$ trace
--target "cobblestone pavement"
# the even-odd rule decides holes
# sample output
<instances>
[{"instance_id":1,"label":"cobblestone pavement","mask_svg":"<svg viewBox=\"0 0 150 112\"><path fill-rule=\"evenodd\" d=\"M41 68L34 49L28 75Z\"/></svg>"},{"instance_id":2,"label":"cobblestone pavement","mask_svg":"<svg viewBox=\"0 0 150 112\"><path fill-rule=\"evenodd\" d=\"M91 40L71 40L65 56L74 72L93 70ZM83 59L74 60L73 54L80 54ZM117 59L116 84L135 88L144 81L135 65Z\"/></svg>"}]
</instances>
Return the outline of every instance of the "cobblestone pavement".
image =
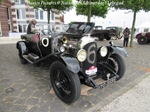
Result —
<instances>
[{"instance_id":1,"label":"cobblestone pavement","mask_svg":"<svg viewBox=\"0 0 150 112\"><path fill-rule=\"evenodd\" d=\"M126 71L125 75L121 80L102 89L96 88L98 89L93 89L89 91L87 96L82 96L74 103L70 105L65 104L57 98L55 94L53 95L49 93L51 86L49 79L49 66L42 64L41 67L37 67L30 64L22 65L18 57L18 53L15 44L0 44L0 112L86 112L95 112L99 110L99 109L113 100L131 88L144 78L150 75L150 45L138 45L135 41L133 46L133 48L128 47L126 48L129 54L129 57L123 57L126 63ZM106 41L97 41L98 45L108 45L109 42L105 40ZM114 43L118 45L122 45L122 40L114 40Z\"/></svg>"}]
</instances>

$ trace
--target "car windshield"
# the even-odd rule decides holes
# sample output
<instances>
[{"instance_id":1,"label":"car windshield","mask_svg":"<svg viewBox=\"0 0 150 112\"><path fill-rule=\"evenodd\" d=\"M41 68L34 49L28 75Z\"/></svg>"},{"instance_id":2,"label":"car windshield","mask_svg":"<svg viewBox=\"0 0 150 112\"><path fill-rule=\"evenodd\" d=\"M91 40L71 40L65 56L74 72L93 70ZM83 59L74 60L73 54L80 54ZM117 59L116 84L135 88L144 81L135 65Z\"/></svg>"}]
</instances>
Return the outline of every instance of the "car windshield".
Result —
<instances>
[{"instance_id":1,"label":"car windshield","mask_svg":"<svg viewBox=\"0 0 150 112\"><path fill-rule=\"evenodd\" d=\"M94 23L90 23L80 22L73 22L73 24L72 22L66 32L68 33L79 34L81 35L82 34L90 32L90 30L94 27Z\"/></svg>"},{"instance_id":2,"label":"car windshield","mask_svg":"<svg viewBox=\"0 0 150 112\"><path fill-rule=\"evenodd\" d=\"M115 27L106 27L106 30L109 30L114 29L115 31Z\"/></svg>"}]
</instances>

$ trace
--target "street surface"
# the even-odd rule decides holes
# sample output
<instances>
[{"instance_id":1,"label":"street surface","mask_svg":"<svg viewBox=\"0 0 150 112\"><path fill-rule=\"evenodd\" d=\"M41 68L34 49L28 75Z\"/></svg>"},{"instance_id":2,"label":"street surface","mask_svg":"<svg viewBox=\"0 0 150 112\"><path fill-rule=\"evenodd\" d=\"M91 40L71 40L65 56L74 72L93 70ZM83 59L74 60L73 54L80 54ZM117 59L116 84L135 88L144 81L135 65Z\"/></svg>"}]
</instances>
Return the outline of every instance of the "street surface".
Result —
<instances>
[{"instance_id":1,"label":"street surface","mask_svg":"<svg viewBox=\"0 0 150 112\"><path fill-rule=\"evenodd\" d=\"M119 109L120 106L119 101L124 96L120 96L125 93L129 94L133 92L127 92L144 79L150 75L150 45L138 45L135 40L132 48L128 47L126 48L130 57L123 57L125 61L126 65L126 72L124 77L120 80L102 89L99 88L88 91L88 95L84 96L83 95L74 103L70 105L65 104L57 98L56 94L50 94L51 84L49 78L49 65L43 64L39 67L29 64L23 65L21 64L18 56L18 52L15 44L16 40L11 39L3 41L3 39L0 39L0 112L95 112L99 111L106 112L108 108L111 108L110 112L114 112L113 103L111 105L112 100L118 101L118 105L115 107ZM109 45L109 41L103 40L105 41L97 41L98 46L105 45ZM113 40L116 45L122 45L122 40ZM136 95L133 93L129 99L133 98ZM145 99L147 104L149 100ZM110 102L110 107L107 106ZM125 110L119 112L126 112ZM137 112L136 110L131 112ZM141 92L145 90L142 89ZM136 109L136 105L134 103L135 107ZM139 87L134 87L137 88ZM144 111L147 112L149 111Z\"/></svg>"}]
</instances>

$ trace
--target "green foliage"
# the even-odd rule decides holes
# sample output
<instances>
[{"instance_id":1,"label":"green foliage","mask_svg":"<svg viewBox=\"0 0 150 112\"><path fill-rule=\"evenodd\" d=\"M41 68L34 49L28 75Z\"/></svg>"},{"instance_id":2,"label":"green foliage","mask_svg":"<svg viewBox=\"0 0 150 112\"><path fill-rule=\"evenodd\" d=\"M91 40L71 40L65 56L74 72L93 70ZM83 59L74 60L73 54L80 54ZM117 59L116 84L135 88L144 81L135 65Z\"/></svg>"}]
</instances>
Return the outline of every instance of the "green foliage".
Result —
<instances>
[{"instance_id":1,"label":"green foliage","mask_svg":"<svg viewBox=\"0 0 150 112\"><path fill-rule=\"evenodd\" d=\"M148 11L150 10L150 4L149 0L109 0L110 4L112 2L114 2L114 5L111 6L114 7L117 9L123 9L135 11L137 12L141 10Z\"/></svg>"},{"instance_id":2,"label":"green foliage","mask_svg":"<svg viewBox=\"0 0 150 112\"><path fill-rule=\"evenodd\" d=\"M108 2L104 0L91 0L90 4L91 6L91 17L94 16L102 17L105 18L108 10ZM89 10L88 9L89 7L88 6L89 0L82 0L76 4L76 14L78 15L82 15L87 16L89 12L88 13Z\"/></svg>"},{"instance_id":3,"label":"green foliage","mask_svg":"<svg viewBox=\"0 0 150 112\"><path fill-rule=\"evenodd\" d=\"M0 4L1 4L3 0L0 0Z\"/></svg>"}]
</instances>

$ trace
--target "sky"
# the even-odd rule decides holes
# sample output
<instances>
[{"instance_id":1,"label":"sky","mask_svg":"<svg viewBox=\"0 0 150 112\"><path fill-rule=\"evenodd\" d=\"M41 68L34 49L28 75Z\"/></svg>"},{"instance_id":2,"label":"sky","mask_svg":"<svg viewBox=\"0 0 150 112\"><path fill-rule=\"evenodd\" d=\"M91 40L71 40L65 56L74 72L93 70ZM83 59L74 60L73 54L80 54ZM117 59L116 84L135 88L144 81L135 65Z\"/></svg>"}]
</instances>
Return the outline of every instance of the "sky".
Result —
<instances>
[{"instance_id":1,"label":"sky","mask_svg":"<svg viewBox=\"0 0 150 112\"><path fill-rule=\"evenodd\" d=\"M103 28L104 28L108 26L120 26L124 28L127 27L132 27L133 15L133 13L128 10L111 10L113 9L109 10L106 16L106 18L97 17L93 17L91 18L91 22L95 22L95 25L103 26ZM72 21L80 21L85 22L87 21L87 17L85 16L80 16L82 15L77 16L76 13L75 8L74 8L68 12L67 11L64 15L64 20L65 24L67 24L71 22ZM136 22L135 27L137 27L147 21L149 21L150 23L150 12L148 12L140 11L139 13L138 11L136 18ZM127 13L128 12L130 13Z\"/></svg>"}]
</instances>

